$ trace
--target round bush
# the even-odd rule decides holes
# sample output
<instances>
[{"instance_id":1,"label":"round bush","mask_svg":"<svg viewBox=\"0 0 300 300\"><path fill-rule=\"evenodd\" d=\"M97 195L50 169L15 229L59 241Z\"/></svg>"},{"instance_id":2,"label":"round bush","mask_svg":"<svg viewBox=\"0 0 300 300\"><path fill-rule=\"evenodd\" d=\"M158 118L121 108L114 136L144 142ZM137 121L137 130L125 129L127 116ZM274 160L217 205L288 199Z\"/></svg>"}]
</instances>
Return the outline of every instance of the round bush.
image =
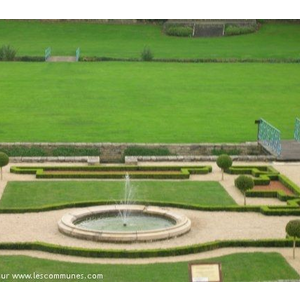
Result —
<instances>
[{"instance_id":1,"label":"round bush","mask_svg":"<svg viewBox=\"0 0 300 300\"><path fill-rule=\"evenodd\" d=\"M238 189L244 193L248 190L253 188L254 186L254 182L252 178L244 175L240 175L235 181L235 185Z\"/></svg>"},{"instance_id":2,"label":"round bush","mask_svg":"<svg viewBox=\"0 0 300 300\"><path fill-rule=\"evenodd\" d=\"M216 162L219 168L222 168L220 169L225 170L231 167L232 165L232 160L230 156L226 154L223 154L219 156Z\"/></svg>"},{"instance_id":3,"label":"round bush","mask_svg":"<svg viewBox=\"0 0 300 300\"><path fill-rule=\"evenodd\" d=\"M286 233L290 236L296 238L294 237L299 238L300 238L300 220L293 220L289 222L288 223L286 226Z\"/></svg>"},{"instance_id":4,"label":"round bush","mask_svg":"<svg viewBox=\"0 0 300 300\"><path fill-rule=\"evenodd\" d=\"M9 158L6 153L2 152L0 152L0 166L1 168L5 166L9 163Z\"/></svg>"}]
</instances>

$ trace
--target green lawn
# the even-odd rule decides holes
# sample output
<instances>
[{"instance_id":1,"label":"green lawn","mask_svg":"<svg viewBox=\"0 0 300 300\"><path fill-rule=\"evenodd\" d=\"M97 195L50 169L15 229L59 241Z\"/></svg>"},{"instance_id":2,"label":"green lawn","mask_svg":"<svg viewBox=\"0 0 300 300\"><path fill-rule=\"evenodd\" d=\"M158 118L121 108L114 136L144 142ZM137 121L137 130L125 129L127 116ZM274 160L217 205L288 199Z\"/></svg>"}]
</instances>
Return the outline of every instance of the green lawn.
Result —
<instances>
[{"instance_id":1,"label":"green lawn","mask_svg":"<svg viewBox=\"0 0 300 300\"><path fill-rule=\"evenodd\" d=\"M164 143L179 142L185 143L194 142L239 142L256 140L257 129L254 120L263 117L282 130L282 138L292 138L295 118L300 115L299 106L300 84L300 69L298 64L190 64L168 63L108 63L0 63L0 105L1 117L0 142L16 142L20 141L41 142L144 142Z\"/></svg>"},{"instance_id":2,"label":"green lawn","mask_svg":"<svg viewBox=\"0 0 300 300\"><path fill-rule=\"evenodd\" d=\"M25 275L30 277L33 273L43 276L50 274L77 274L83 279L75 280L35 280L38 281L94 281L87 279L88 274L103 274L103 280L93 280L95 281L118 282L128 281L135 282L142 282L146 281L157 282L169 282L173 281L184 282L189 281L188 268L188 262L170 263L160 263L145 265L117 265L85 264L60 262L23 256L0 256L0 264L1 274L9 274L8 280L3 280L0 275L0 281L36 281L31 279L26 279ZM223 281L232 282L239 282L290 280L299 280L299 276L296 272L285 260L280 254L276 253L241 253L229 255L211 259L204 261L222 262L223 277ZM18 279L13 279L13 274L20 274ZM23 275L23 279L19 278Z\"/></svg>"},{"instance_id":3,"label":"green lawn","mask_svg":"<svg viewBox=\"0 0 300 300\"><path fill-rule=\"evenodd\" d=\"M248 35L220 38L209 38L199 39L170 37L163 34L160 26L148 25L114 25L83 23L57 23L33 21L14 21L0 20L0 44L10 44L18 49L18 55L36 55L43 56L45 48L51 46L55 55L74 55L77 47L81 48L83 56L99 56L133 58L140 58L140 53L145 45L150 46L156 58L300 58L300 24L264 24L257 33Z\"/></svg>"},{"instance_id":4,"label":"green lawn","mask_svg":"<svg viewBox=\"0 0 300 300\"><path fill-rule=\"evenodd\" d=\"M65 203L72 203L85 202L93 200L105 200L115 202L124 198L124 181L52 181L50 182L9 182L6 187L0 203L0 208L18 208L39 207L51 205L57 205ZM131 184L134 189L134 198L139 201L159 201L212 206L235 205L234 201L225 190L218 182L168 181L132 181Z\"/></svg>"}]
</instances>

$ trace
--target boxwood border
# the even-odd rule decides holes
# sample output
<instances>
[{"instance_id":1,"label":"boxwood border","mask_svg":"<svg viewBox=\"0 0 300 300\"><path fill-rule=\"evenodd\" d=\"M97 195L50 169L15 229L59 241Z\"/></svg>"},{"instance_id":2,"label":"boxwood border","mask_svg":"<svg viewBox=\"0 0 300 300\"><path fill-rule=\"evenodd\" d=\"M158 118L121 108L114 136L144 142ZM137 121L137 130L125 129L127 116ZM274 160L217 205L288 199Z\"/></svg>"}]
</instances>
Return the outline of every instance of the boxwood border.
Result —
<instances>
[{"instance_id":1,"label":"boxwood border","mask_svg":"<svg viewBox=\"0 0 300 300\"><path fill-rule=\"evenodd\" d=\"M162 249L133 250L113 249L93 249L72 247L50 244L42 242L32 242L0 243L0 250L28 250L39 251L57 254L83 257L104 258L128 258L132 259L139 258L164 257L185 255L199 253L224 248L229 248L266 247L264 248L273 247L292 247L293 243L293 239L286 239L252 240L237 240L217 241L200 244L170 248ZM300 239L298 239L295 244L300 247Z\"/></svg>"},{"instance_id":2,"label":"boxwood border","mask_svg":"<svg viewBox=\"0 0 300 300\"><path fill-rule=\"evenodd\" d=\"M124 178L124 172L137 171L142 171L138 174L132 174L129 176L133 179L189 179L191 174L207 174L213 171L211 166L191 166L193 167L185 166L52 166L54 167L46 166L37 166L27 167L13 166L9 169L11 173L20 174L27 174L36 175L36 178L49 179L64 179L68 178L81 179L120 179ZM69 171L76 172L78 173L62 174L49 174L44 171ZM80 171L102 171L107 172L107 174L87 174ZM172 174L158 173L161 171L176 171L181 172L178 174ZM143 171L152 172L154 173L143 173ZM119 173L108 173L110 172L121 172Z\"/></svg>"}]
</instances>

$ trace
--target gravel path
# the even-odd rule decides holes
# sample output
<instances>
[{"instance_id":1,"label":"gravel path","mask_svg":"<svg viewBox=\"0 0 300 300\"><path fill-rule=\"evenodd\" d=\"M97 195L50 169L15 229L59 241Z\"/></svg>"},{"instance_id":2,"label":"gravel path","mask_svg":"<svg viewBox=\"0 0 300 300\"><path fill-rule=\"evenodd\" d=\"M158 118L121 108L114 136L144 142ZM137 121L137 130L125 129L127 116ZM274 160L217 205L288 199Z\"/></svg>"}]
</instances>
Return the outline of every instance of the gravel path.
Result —
<instances>
[{"instance_id":1,"label":"gravel path","mask_svg":"<svg viewBox=\"0 0 300 300\"><path fill-rule=\"evenodd\" d=\"M162 241L146 243L121 244L103 243L81 240L66 236L58 231L57 223L64 214L79 209L67 209L36 213L14 214L2 214L0 220L0 242L27 242L40 241L55 244L78 247L89 248L118 249L146 249L167 248L208 242L218 240L243 239L248 239L285 238L285 227L288 221L296 218L293 216L275 217L271 216L265 216L259 213L216 212L209 212L178 209L173 208L169 210L186 215L192 222L192 228L190 232L178 238Z\"/></svg>"}]
</instances>

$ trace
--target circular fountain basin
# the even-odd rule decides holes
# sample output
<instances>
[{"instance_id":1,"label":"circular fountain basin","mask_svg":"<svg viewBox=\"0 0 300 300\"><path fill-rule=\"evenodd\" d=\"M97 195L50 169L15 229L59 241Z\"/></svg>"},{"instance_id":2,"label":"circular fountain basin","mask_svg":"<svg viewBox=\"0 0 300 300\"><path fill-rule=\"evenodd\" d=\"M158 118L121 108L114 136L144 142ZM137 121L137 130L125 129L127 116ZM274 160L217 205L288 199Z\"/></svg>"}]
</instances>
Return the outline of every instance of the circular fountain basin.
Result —
<instances>
[{"instance_id":1,"label":"circular fountain basin","mask_svg":"<svg viewBox=\"0 0 300 300\"><path fill-rule=\"evenodd\" d=\"M191 222L186 216L158 207L151 207L139 205L113 205L105 206L92 207L79 210L74 213L69 213L63 216L58 225L59 231L72 237L96 241L113 242L141 242L167 239L182 235L190 230L191 226ZM128 212L129 216L125 227L119 214L124 211Z\"/></svg>"}]
</instances>

